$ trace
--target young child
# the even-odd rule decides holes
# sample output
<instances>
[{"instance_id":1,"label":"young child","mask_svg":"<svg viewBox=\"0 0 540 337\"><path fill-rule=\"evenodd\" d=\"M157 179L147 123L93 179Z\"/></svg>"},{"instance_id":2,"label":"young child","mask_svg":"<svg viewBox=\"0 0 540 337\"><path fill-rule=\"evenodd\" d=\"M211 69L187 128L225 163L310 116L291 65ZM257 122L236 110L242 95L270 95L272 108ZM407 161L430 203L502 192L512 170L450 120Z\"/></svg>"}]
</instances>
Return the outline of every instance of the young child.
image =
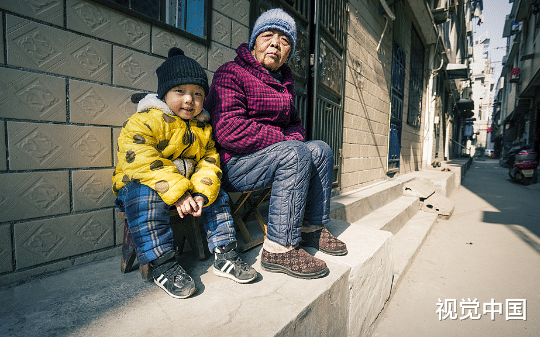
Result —
<instances>
[{"instance_id":1,"label":"young child","mask_svg":"<svg viewBox=\"0 0 540 337\"><path fill-rule=\"evenodd\" d=\"M210 251L215 253L214 274L230 278L240 283L247 283L257 278L257 272L240 258L236 251L235 232L226 193L220 189L221 170L219 166L220 160L213 141L209 113L202 107L209 88L206 73L196 61L184 55L182 50L176 47L169 50L168 57L156 71L158 79L157 95L149 94L139 102L136 114L132 115L124 124L118 140L118 163L113 178L113 191L117 198L115 202L118 208L125 212L132 237L137 249L137 254L140 265L150 263L154 282L174 298L187 298L196 291L193 280L176 261L172 230L169 224L169 210L174 204L180 217L190 214L197 217L202 215ZM213 207L204 209L213 202Z\"/></svg>"}]
</instances>

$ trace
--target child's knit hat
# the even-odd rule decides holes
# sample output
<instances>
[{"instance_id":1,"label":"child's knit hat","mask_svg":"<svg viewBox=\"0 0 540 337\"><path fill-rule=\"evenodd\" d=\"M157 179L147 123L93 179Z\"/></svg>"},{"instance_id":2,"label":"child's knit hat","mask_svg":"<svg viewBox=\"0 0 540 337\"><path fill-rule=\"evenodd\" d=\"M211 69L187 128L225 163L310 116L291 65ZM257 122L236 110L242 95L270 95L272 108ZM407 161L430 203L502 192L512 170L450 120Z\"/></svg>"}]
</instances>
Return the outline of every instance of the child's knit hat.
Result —
<instances>
[{"instance_id":1,"label":"child's knit hat","mask_svg":"<svg viewBox=\"0 0 540 337\"><path fill-rule=\"evenodd\" d=\"M254 47L256 38L262 33L269 30L274 29L281 31L288 37L291 42L291 50L289 54L289 59L294 53L297 40L297 34L295 20L290 15L280 8L274 8L276 9L271 9L261 14L256 21L249 41L249 48L251 51Z\"/></svg>"},{"instance_id":2,"label":"child's knit hat","mask_svg":"<svg viewBox=\"0 0 540 337\"><path fill-rule=\"evenodd\" d=\"M187 84L195 84L201 86L204 90L206 95L208 95L209 87L206 73L200 64L196 61L189 57L185 56L183 51L180 48L174 47L169 50L167 59L155 70L158 78L158 86L157 95L159 99L163 99L163 98L169 90L177 86Z\"/></svg>"}]
</instances>

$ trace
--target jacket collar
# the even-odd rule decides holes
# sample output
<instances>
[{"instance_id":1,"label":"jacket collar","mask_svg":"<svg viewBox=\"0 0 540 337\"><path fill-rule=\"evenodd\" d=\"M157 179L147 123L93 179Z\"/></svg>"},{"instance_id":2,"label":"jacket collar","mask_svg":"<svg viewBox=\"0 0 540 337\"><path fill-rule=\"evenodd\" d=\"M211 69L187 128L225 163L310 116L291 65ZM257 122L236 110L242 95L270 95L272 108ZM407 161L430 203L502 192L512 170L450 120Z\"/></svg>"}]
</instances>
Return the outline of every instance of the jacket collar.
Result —
<instances>
[{"instance_id":1,"label":"jacket collar","mask_svg":"<svg viewBox=\"0 0 540 337\"><path fill-rule=\"evenodd\" d=\"M139 113L151 109L157 109L167 114L172 116L177 117L174 113L164 101L159 99L156 94L148 94L141 100L139 102L137 106L137 113ZM210 116L207 110L203 109L201 113L193 118L198 121L205 122L210 122Z\"/></svg>"},{"instance_id":2,"label":"jacket collar","mask_svg":"<svg viewBox=\"0 0 540 337\"><path fill-rule=\"evenodd\" d=\"M268 83L274 83L279 84L271 75L268 70L261 65L255 58L250 51L247 43L243 43L238 47L236 51L238 55L235 59L235 62L255 76L260 79ZM281 84L285 86L294 84L294 78L291 70L289 66L285 63L280 69L283 77Z\"/></svg>"}]
</instances>

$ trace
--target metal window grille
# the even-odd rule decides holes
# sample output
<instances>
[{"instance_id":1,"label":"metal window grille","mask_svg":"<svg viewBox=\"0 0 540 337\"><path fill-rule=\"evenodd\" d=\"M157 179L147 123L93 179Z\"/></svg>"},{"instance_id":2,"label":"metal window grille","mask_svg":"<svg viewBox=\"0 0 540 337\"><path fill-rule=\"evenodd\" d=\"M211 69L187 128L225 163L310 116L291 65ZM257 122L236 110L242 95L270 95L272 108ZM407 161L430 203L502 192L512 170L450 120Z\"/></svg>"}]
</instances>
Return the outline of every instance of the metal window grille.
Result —
<instances>
[{"instance_id":1,"label":"metal window grille","mask_svg":"<svg viewBox=\"0 0 540 337\"><path fill-rule=\"evenodd\" d=\"M407 123L415 127L419 128L420 126L422 106L424 70L424 48L419 36L415 29L413 28L411 36L411 46L410 69L409 94L408 108Z\"/></svg>"},{"instance_id":2,"label":"metal window grille","mask_svg":"<svg viewBox=\"0 0 540 337\"><path fill-rule=\"evenodd\" d=\"M390 129L389 142L388 165L388 172L395 172L399 170L400 162L401 138L403 108L405 76L405 69L406 55L404 50L394 41L392 60L392 74L391 81L392 85L391 90L391 112Z\"/></svg>"}]
</instances>

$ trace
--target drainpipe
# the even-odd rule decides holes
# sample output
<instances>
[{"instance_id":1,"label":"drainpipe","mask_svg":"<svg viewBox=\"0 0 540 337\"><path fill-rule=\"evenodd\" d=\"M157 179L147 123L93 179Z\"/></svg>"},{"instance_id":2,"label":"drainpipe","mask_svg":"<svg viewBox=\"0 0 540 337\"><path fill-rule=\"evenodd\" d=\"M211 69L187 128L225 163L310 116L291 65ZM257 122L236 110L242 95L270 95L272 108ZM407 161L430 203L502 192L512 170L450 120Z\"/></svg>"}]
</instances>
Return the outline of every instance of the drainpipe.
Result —
<instances>
[{"instance_id":1,"label":"drainpipe","mask_svg":"<svg viewBox=\"0 0 540 337\"><path fill-rule=\"evenodd\" d=\"M426 169L428 165L432 164L433 158L434 128L435 106L436 93L433 93L433 81L435 73L442 68L444 64L444 60L442 57L440 67L435 70L434 57L437 52L437 44L431 44L429 47L429 62L428 69L430 69L427 90L427 102L425 118L423 150L422 169Z\"/></svg>"},{"instance_id":2,"label":"drainpipe","mask_svg":"<svg viewBox=\"0 0 540 337\"><path fill-rule=\"evenodd\" d=\"M388 25L388 19L389 17L391 21L395 20L395 16L394 14L389 7L385 0L380 0L380 2L382 6L386 13L385 18L385 26L384 28L378 44L376 48L377 53L378 52L380 48L381 43Z\"/></svg>"}]
</instances>

